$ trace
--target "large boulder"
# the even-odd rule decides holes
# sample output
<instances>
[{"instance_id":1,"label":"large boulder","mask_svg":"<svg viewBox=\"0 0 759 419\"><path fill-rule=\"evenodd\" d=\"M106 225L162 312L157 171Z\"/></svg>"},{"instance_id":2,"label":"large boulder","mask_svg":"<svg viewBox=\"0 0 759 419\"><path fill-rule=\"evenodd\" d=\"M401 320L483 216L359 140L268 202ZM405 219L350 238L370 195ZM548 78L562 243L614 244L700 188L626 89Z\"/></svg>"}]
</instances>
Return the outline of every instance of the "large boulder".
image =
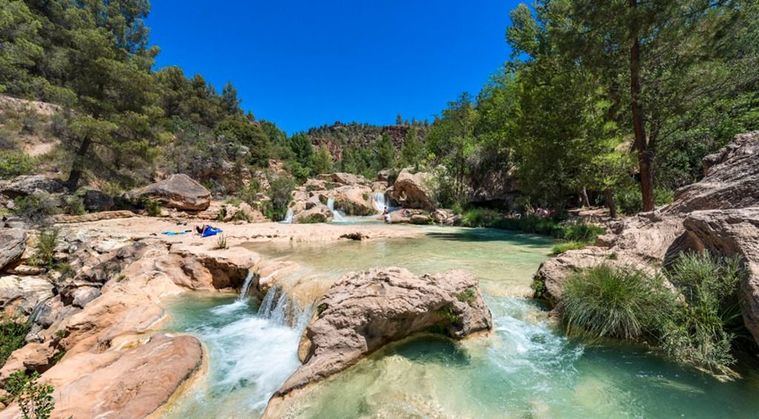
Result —
<instances>
[{"instance_id":1,"label":"large boulder","mask_svg":"<svg viewBox=\"0 0 759 419\"><path fill-rule=\"evenodd\" d=\"M27 235L25 231L21 229L0 229L0 272L3 272L7 268L19 260L23 254L26 248L26 243Z\"/></svg>"},{"instance_id":2,"label":"large boulder","mask_svg":"<svg viewBox=\"0 0 759 419\"><path fill-rule=\"evenodd\" d=\"M37 191L41 191L49 193L59 193L64 191L65 187L63 183L56 179L53 179L43 175L23 175L7 181L0 181L0 194L13 198L21 196L27 196L32 194Z\"/></svg>"},{"instance_id":3,"label":"large boulder","mask_svg":"<svg viewBox=\"0 0 759 419\"><path fill-rule=\"evenodd\" d=\"M202 211L208 208L210 204L210 192L203 186L185 174L175 174L166 179L129 192L130 198L135 200L146 199L152 199L158 201L165 207L188 211Z\"/></svg>"},{"instance_id":4,"label":"large boulder","mask_svg":"<svg viewBox=\"0 0 759 419\"><path fill-rule=\"evenodd\" d=\"M698 211L690 214L684 221L685 231L683 239L672 244L680 250L702 251L707 250L716 254L728 256L739 256L743 261L748 275L740 285L741 302L744 321L747 328L759 344L759 206L742 209Z\"/></svg>"},{"instance_id":5,"label":"large boulder","mask_svg":"<svg viewBox=\"0 0 759 419\"><path fill-rule=\"evenodd\" d=\"M398 176L392 188L389 192L390 198L404 208L421 209L432 211L436 209L436 207L431 187L431 175L424 172L420 172L413 174L405 168Z\"/></svg>"},{"instance_id":6,"label":"large boulder","mask_svg":"<svg viewBox=\"0 0 759 419\"><path fill-rule=\"evenodd\" d=\"M303 224L320 223L326 223L331 221L333 216L332 211L327 206L320 203L321 204L315 204L309 209L296 213L293 219L295 223Z\"/></svg>"},{"instance_id":7,"label":"large boulder","mask_svg":"<svg viewBox=\"0 0 759 419\"><path fill-rule=\"evenodd\" d=\"M42 380L55 388L54 397L56 402L52 417L67 418L106 417L123 417L138 418L147 417L163 406L172 396L202 365L203 351L200 342L194 337L157 334L150 337L146 344L133 348L128 346L122 351L111 351L100 353L79 353L68 358L45 373ZM21 417L17 405L12 405L0 414L0 417Z\"/></svg>"},{"instance_id":8,"label":"large boulder","mask_svg":"<svg viewBox=\"0 0 759 419\"><path fill-rule=\"evenodd\" d=\"M341 371L354 364L363 357L389 343L422 331L438 331L457 340L475 332L489 330L492 326L491 313L483 301L476 278L472 275L463 271L452 271L442 274L417 276L403 268L382 268L368 271L348 274L332 285L324 296L317 302L317 312L304 332L299 349L299 357L303 364L283 385L274 395L280 396Z\"/></svg>"},{"instance_id":9,"label":"large boulder","mask_svg":"<svg viewBox=\"0 0 759 419\"><path fill-rule=\"evenodd\" d=\"M370 187L359 185L345 186L337 188L330 194L334 199L336 209L343 211L346 215L365 216L376 214L379 211L373 207L373 193Z\"/></svg>"},{"instance_id":10,"label":"large boulder","mask_svg":"<svg viewBox=\"0 0 759 419\"><path fill-rule=\"evenodd\" d=\"M754 132L737 135L734 141L717 153L706 157L704 161L705 177L699 182L686 186L678 191L675 201L662 211L671 214L686 213L698 210L743 208L759 204L759 131Z\"/></svg>"},{"instance_id":11,"label":"large boulder","mask_svg":"<svg viewBox=\"0 0 759 419\"><path fill-rule=\"evenodd\" d=\"M85 209L90 212L96 212L109 211L113 209L115 205L114 199L106 193L94 188L83 188L76 192L82 197Z\"/></svg>"}]
</instances>

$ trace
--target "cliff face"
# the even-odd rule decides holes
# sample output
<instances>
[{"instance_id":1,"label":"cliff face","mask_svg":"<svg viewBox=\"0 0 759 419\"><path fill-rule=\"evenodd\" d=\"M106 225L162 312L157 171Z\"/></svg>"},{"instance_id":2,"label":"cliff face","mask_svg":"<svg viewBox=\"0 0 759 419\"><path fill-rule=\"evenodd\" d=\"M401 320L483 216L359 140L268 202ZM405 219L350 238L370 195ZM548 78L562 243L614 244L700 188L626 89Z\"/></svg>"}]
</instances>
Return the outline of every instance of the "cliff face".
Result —
<instances>
[{"instance_id":1,"label":"cliff face","mask_svg":"<svg viewBox=\"0 0 759 419\"><path fill-rule=\"evenodd\" d=\"M389 137L396 149L401 149L407 134L412 128L416 129L419 140L423 142L430 126L425 123L381 126L352 122L348 124L337 122L331 125L309 129L306 134L314 146L326 146L335 160L341 160L344 149L352 147L358 148L369 147L385 135Z\"/></svg>"}]
</instances>

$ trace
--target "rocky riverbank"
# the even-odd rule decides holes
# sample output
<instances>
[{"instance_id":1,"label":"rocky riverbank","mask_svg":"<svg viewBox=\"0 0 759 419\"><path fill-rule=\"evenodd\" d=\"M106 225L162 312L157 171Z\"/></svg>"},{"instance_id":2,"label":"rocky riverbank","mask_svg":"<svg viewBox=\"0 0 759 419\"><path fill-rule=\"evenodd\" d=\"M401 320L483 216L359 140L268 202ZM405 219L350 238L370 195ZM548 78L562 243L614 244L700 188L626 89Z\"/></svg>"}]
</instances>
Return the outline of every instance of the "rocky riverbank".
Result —
<instances>
[{"instance_id":1,"label":"rocky riverbank","mask_svg":"<svg viewBox=\"0 0 759 419\"><path fill-rule=\"evenodd\" d=\"M341 240L413 237L421 233L417 229L397 227L389 228L383 225L349 226L323 225L294 226L270 223L254 224L217 224L224 232L227 248L219 248L217 238L200 238L191 234L168 236L161 232L191 228L166 219L135 217L59 225L59 238L55 251L56 260L67 265L65 274L55 270L45 271L31 267L29 263L38 234L33 231L13 246L23 248L7 267L15 274L1 276L0 301L7 316L21 320L29 318L33 325L24 346L13 353L0 371L0 381L5 381L14 371L34 371L42 374L40 381L54 385L56 404L55 417L74 417L119 415L126 412L138 418L147 415L165 404L185 382L200 370L204 355L200 342L192 336L168 335L160 331L166 319L165 305L167 300L191 292L237 292L249 274L258 279L263 271L273 278L282 266L266 260L253 250L255 243L275 241L290 242L332 242ZM16 417L17 407L12 405L0 412L0 417ZM264 292L256 285L255 292Z\"/></svg>"}]
</instances>

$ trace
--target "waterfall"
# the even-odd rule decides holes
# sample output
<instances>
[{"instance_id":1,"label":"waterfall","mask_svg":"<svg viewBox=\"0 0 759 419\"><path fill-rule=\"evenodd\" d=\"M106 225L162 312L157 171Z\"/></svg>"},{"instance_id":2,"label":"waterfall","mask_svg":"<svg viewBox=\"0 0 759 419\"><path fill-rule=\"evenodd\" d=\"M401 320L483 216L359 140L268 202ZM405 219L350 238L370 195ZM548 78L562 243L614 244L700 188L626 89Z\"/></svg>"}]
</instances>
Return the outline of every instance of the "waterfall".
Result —
<instances>
[{"instance_id":1,"label":"waterfall","mask_svg":"<svg viewBox=\"0 0 759 419\"><path fill-rule=\"evenodd\" d=\"M345 220L344 215L339 211L335 210L334 205L335 203L334 198L330 197L331 198L328 198L327 206L332 213L334 222L344 222Z\"/></svg>"},{"instance_id":2,"label":"waterfall","mask_svg":"<svg viewBox=\"0 0 759 419\"><path fill-rule=\"evenodd\" d=\"M385 193L381 192L375 192L373 196L373 205L375 209L378 213L383 213L385 209L387 206L386 198L385 197Z\"/></svg>"},{"instance_id":3,"label":"waterfall","mask_svg":"<svg viewBox=\"0 0 759 419\"><path fill-rule=\"evenodd\" d=\"M237 301L244 301L246 300L255 276L254 270L250 269L245 279L239 295Z\"/></svg>"},{"instance_id":4,"label":"waterfall","mask_svg":"<svg viewBox=\"0 0 759 419\"><path fill-rule=\"evenodd\" d=\"M287 212L284 219L283 219L282 223L288 224L292 224L293 222L294 212L292 208L288 208Z\"/></svg>"},{"instance_id":5,"label":"waterfall","mask_svg":"<svg viewBox=\"0 0 759 419\"><path fill-rule=\"evenodd\" d=\"M262 302L258 312L259 317L271 320L274 324L294 327L298 329L303 329L311 316L311 312L310 307L303 308L295 301L280 287L272 287L267 292Z\"/></svg>"}]
</instances>

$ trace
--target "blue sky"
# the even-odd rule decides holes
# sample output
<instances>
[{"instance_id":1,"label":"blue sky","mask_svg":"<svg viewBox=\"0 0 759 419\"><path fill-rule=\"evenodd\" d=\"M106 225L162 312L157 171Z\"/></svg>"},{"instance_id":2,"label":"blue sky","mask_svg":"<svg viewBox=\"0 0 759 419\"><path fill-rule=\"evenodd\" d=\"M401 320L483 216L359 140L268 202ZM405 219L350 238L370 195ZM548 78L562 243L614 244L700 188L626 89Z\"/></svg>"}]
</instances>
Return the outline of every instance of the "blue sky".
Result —
<instances>
[{"instance_id":1,"label":"blue sky","mask_svg":"<svg viewBox=\"0 0 759 419\"><path fill-rule=\"evenodd\" d=\"M230 80L237 88L244 107L259 118L273 121L290 134L317 125L354 121L382 124L393 123L399 112L405 118L430 119L465 90L474 93L507 61L510 52L505 40L509 12L519 2L510 0L252 0L153 0L148 24L151 28L151 42L162 48L156 66L179 65L189 75L200 73L218 88Z\"/></svg>"}]
</instances>

